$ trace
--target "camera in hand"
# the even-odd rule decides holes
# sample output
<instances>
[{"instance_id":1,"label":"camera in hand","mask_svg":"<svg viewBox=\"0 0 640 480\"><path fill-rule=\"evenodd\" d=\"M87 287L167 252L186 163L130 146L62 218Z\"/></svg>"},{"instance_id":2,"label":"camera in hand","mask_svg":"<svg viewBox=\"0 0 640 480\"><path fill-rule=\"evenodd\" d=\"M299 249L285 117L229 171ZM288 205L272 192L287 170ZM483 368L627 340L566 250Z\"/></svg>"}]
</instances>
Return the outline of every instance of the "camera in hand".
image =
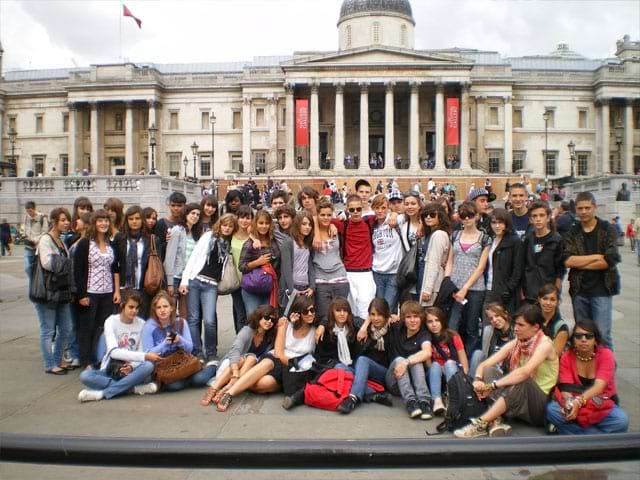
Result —
<instances>
[{"instance_id":1,"label":"camera in hand","mask_svg":"<svg viewBox=\"0 0 640 480\"><path fill-rule=\"evenodd\" d=\"M167 340L170 342L174 342L175 339L177 335L177 332L173 330L169 330L167 334Z\"/></svg>"}]
</instances>

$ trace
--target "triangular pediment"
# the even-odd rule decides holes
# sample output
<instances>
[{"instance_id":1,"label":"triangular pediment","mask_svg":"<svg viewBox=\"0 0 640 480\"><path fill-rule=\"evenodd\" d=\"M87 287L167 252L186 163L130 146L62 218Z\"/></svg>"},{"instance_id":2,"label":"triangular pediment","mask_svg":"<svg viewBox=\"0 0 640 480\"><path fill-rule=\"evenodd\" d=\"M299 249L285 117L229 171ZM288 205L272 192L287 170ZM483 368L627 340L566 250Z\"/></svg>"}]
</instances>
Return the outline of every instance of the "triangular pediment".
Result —
<instances>
[{"instance_id":1,"label":"triangular pediment","mask_svg":"<svg viewBox=\"0 0 640 480\"><path fill-rule=\"evenodd\" d=\"M396 65L449 66L473 65L469 60L454 56L440 53L382 47L373 48L369 47L335 52L302 54L297 54L294 59L282 65L285 67L326 67L339 65L343 66L382 65L391 66Z\"/></svg>"}]
</instances>

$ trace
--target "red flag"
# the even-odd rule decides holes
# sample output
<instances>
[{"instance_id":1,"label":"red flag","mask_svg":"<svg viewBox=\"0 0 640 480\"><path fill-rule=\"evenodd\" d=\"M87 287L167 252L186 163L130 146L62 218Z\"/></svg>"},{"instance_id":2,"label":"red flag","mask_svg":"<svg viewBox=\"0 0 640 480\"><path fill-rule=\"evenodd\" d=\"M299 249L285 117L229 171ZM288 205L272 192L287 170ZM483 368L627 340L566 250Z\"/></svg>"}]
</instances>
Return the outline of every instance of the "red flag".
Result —
<instances>
[{"instance_id":1,"label":"red flag","mask_svg":"<svg viewBox=\"0 0 640 480\"><path fill-rule=\"evenodd\" d=\"M140 29L141 29L141 26L142 22L139 18L135 17L129 9L123 3L123 16L128 17L130 17L134 19Z\"/></svg>"}]
</instances>

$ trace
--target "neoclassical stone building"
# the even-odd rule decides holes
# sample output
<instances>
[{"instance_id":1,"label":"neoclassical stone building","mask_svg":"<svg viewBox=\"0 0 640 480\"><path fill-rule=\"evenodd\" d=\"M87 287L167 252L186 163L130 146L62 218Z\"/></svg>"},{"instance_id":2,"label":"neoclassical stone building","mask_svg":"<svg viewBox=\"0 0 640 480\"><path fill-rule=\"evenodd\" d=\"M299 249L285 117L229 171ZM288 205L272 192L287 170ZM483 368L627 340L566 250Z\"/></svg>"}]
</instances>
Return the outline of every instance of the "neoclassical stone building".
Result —
<instances>
[{"instance_id":1,"label":"neoclassical stone building","mask_svg":"<svg viewBox=\"0 0 640 480\"><path fill-rule=\"evenodd\" d=\"M339 176L354 173L370 176L460 175L526 172L543 179L570 175L572 164L568 143L575 144L574 166L577 177L620 171L630 173L640 168L640 43L626 36L616 43L614 58L588 59L574 52L563 42L550 54L506 59L497 52L468 49L416 50L413 36L420 19L414 18L409 0L345 0L338 15L339 43L337 52L296 52L289 56L257 57L251 62L188 64L133 64L93 65L88 68L4 72L0 85L0 149L2 174L34 172L38 175L67 175L85 169L94 174L127 174L151 169L152 161L162 175L226 178L256 173L280 176ZM156 126L155 142L150 142L149 127ZM303 130L296 135L296 122Z\"/></svg>"}]
</instances>

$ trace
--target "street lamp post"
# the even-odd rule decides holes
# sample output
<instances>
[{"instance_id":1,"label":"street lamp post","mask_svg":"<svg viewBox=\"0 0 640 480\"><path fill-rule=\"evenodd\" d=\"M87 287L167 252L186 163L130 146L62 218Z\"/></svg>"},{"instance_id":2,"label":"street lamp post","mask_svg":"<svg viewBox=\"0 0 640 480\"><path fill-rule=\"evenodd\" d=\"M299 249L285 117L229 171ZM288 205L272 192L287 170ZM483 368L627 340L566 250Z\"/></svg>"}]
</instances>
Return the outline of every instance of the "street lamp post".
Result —
<instances>
[{"instance_id":1,"label":"street lamp post","mask_svg":"<svg viewBox=\"0 0 640 480\"><path fill-rule=\"evenodd\" d=\"M211 142L212 140L211 149L211 167L212 177L214 185L214 191L213 193L217 199L217 192L218 190L215 175L215 150L214 148L215 144L214 139L215 141L215 127L216 119L215 114L212 110L210 117L210 122L212 129L212 135Z\"/></svg>"},{"instance_id":2,"label":"street lamp post","mask_svg":"<svg viewBox=\"0 0 640 480\"><path fill-rule=\"evenodd\" d=\"M543 119L545 123L545 138L544 161L545 183L545 188L548 189L548 123L550 118L550 114L547 109L543 114Z\"/></svg>"},{"instance_id":3,"label":"street lamp post","mask_svg":"<svg viewBox=\"0 0 640 480\"><path fill-rule=\"evenodd\" d=\"M619 119L616 124L615 130L617 150L617 165L616 174L623 174L621 159L621 149L623 142L623 134L624 130L621 119Z\"/></svg>"},{"instance_id":4,"label":"street lamp post","mask_svg":"<svg viewBox=\"0 0 640 480\"><path fill-rule=\"evenodd\" d=\"M151 171L149 172L152 176L156 174L155 165L155 158L156 136L157 129L155 126L155 122L148 128L149 136L149 142L151 149Z\"/></svg>"},{"instance_id":5,"label":"street lamp post","mask_svg":"<svg viewBox=\"0 0 640 480\"><path fill-rule=\"evenodd\" d=\"M571 139L568 145L567 145L569 150L571 166L571 176L570 176L572 183L575 179L575 164L576 160L575 143Z\"/></svg>"},{"instance_id":6,"label":"street lamp post","mask_svg":"<svg viewBox=\"0 0 640 480\"><path fill-rule=\"evenodd\" d=\"M188 159L186 155L185 155L183 159L184 171L184 179L186 182L187 178L187 173Z\"/></svg>"},{"instance_id":7,"label":"street lamp post","mask_svg":"<svg viewBox=\"0 0 640 480\"><path fill-rule=\"evenodd\" d=\"M197 183L197 174L196 167L198 151L199 147L196 143L195 140L191 146L191 148L193 155L193 179L194 183Z\"/></svg>"},{"instance_id":8,"label":"street lamp post","mask_svg":"<svg viewBox=\"0 0 640 480\"><path fill-rule=\"evenodd\" d=\"M14 128L10 128L8 134L11 145L11 161L13 165L14 171L14 173L17 177L17 164L15 158L15 143L17 135L17 133L15 129Z\"/></svg>"}]
</instances>

